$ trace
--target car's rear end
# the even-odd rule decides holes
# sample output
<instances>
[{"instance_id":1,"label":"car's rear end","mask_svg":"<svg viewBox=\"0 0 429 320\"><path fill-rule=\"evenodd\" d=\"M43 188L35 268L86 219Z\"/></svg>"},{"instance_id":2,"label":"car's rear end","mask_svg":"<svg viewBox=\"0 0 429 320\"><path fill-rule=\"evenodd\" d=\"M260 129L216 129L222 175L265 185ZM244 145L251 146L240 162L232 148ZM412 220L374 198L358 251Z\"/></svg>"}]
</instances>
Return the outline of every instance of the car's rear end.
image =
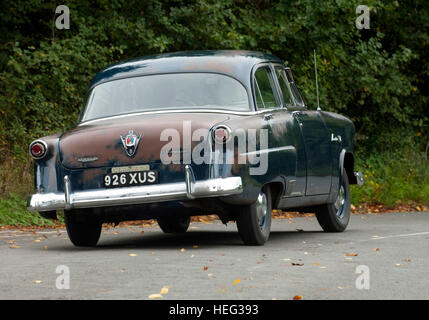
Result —
<instances>
[{"instance_id":1,"label":"car's rear end","mask_svg":"<svg viewBox=\"0 0 429 320\"><path fill-rule=\"evenodd\" d=\"M173 113L137 115L105 119L82 125L54 139L39 139L50 151L43 157L35 158L36 187L39 191L29 199L29 209L36 211L47 211L78 208L113 207L147 203L156 204L163 202L192 200L198 198L217 197L241 193L242 186L241 177L228 175L223 170L214 170L210 161L213 143L211 132L216 125L228 119L229 115L213 113L182 113ZM134 144L135 152L131 157L127 152L126 138L130 131L134 133L127 139L132 140L134 135L139 137L138 144ZM200 144L202 145L200 156L204 162L196 164L191 152Z\"/></svg>"}]
</instances>

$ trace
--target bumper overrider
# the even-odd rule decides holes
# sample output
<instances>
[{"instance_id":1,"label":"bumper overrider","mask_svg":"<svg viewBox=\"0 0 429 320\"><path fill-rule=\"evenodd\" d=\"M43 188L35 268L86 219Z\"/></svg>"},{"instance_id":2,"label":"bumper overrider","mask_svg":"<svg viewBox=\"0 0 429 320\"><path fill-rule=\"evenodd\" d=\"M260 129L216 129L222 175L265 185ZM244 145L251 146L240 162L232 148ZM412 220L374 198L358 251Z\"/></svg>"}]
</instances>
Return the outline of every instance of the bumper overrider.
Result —
<instances>
[{"instance_id":1,"label":"bumper overrider","mask_svg":"<svg viewBox=\"0 0 429 320\"><path fill-rule=\"evenodd\" d=\"M27 207L29 211L41 211L68 210L76 208L87 208L113 206L127 205L167 201L188 200L199 198L226 196L242 193L243 190L241 177L237 177L217 178L200 181L196 181L189 165L185 166L185 181L174 183L149 185L108 189L105 188L75 192L72 191L70 180L68 176L64 176L64 192L46 193L37 193L30 196L27 203Z\"/></svg>"}]
</instances>

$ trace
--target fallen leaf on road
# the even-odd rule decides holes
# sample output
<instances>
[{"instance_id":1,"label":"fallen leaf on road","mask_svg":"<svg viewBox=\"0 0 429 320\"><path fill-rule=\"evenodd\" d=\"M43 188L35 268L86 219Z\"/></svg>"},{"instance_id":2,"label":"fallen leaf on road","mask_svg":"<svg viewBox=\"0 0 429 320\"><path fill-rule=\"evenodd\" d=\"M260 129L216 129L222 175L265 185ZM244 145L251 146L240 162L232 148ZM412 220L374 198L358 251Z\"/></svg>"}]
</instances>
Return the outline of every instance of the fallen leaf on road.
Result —
<instances>
[{"instance_id":1,"label":"fallen leaf on road","mask_svg":"<svg viewBox=\"0 0 429 320\"><path fill-rule=\"evenodd\" d=\"M134 257L138 255L135 254L129 254L129 256Z\"/></svg>"},{"instance_id":2,"label":"fallen leaf on road","mask_svg":"<svg viewBox=\"0 0 429 320\"><path fill-rule=\"evenodd\" d=\"M143 231L142 229L141 234L144 234L144 230Z\"/></svg>"},{"instance_id":3,"label":"fallen leaf on road","mask_svg":"<svg viewBox=\"0 0 429 320\"><path fill-rule=\"evenodd\" d=\"M19 248L21 247L17 245L14 245L10 246L10 248L15 249L15 248Z\"/></svg>"},{"instance_id":4,"label":"fallen leaf on road","mask_svg":"<svg viewBox=\"0 0 429 320\"><path fill-rule=\"evenodd\" d=\"M42 283L42 280L37 280L33 281L35 284L39 284Z\"/></svg>"},{"instance_id":5,"label":"fallen leaf on road","mask_svg":"<svg viewBox=\"0 0 429 320\"><path fill-rule=\"evenodd\" d=\"M375 248L374 251L379 251L380 249L379 248Z\"/></svg>"},{"instance_id":6,"label":"fallen leaf on road","mask_svg":"<svg viewBox=\"0 0 429 320\"><path fill-rule=\"evenodd\" d=\"M167 294L169 290L167 287L163 287L160 292L161 295Z\"/></svg>"},{"instance_id":7,"label":"fallen leaf on road","mask_svg":"<svg viewBox=\"0 0 429 320\"><path fill-rule=\"evenodd\" d=\"M302 266L305 264L303 263L296 263L292 262L292 264L291 262L292 266Z\"/></svg>"},{"instance_id":8,"label":"fallen leaf on road","mask_svg":"<svg viewBox=\"0 0 429 320\"><path fill-rule=\"evenodd\" d=\"M185 252L185 249L183 248L179 251L184 252Z\"/></svg>"},{"instance_id":9,"label":"fallen leaf on road","mask_svg":"<svg viewBox=\"0 0 429 320\"><path fill-rule=\"evenodd\" d=\"M317 262L312 265L317 266L320 264Z\"/></svg>"},{"instance_id":10,"label":"fallen leaf on road","mask_svg":"<svg viewBox=\"0 0 429 320\"><path fill-rule=\"evenodd\" d=\"M358 253L350 253L346 252L345 255L346 256L358 256Z\"/></svg>"},{"instance_id":11,"label":"fallen leaf on road","mask_svg":"<svg viewBox=\"0 0 429 320\"><path fill-rule=\"evenodd\" d=\"M204 266L203 270L205 271L209 268L207 266Z\"/></svg>"},{"instance_id":12,"label":"fallen leaf on road","mask_svg":"<svg viewBox=\"0 0 429 320\"><path fill-rule=\"evenodd\" d=\"M284 261L290 261L292 259L289 258L285 258L287 259L281 259Z\"/></svg>"},{"instance_id":13,"label":"fallen leaf on road","mask_svg":"<svg viewBox=\"0 0 429 320\"><path fill-rule=\"evenodd\" d=\"M403 259L404 262L411 262L411 260L407 258Z\"/></svg>"},{"instance_id":14,"label":"fallen leaf on road","mask_svg":"<svg viewBox=\"0 0 429 320\"><path fill-rule=\"evenodd\" d=\"M239 277L238 279L233 282L233 286L234 285L238 284L241 280Z\"/></svg>"},{"instance_id":15,"label":"fallen leaf on road","mask_svg":"<svg viewBox=\"0 0 429 320\"><path fill-rule=\"evenodd\" d=\"M150 299L161 299L163 296L160 294L152 294L147 297Z\"/></svg>"},{"instance_id":16,"label":"fallen leaf on road","mask_svg":"<svg viewBox=\"0 0 429 320\"><path fill-rule=\"evenodd\" d=\"M302 298L302 296L301 295L297 295L293 297L293 300L301 300Z\"/></svg>"}]
</instances>

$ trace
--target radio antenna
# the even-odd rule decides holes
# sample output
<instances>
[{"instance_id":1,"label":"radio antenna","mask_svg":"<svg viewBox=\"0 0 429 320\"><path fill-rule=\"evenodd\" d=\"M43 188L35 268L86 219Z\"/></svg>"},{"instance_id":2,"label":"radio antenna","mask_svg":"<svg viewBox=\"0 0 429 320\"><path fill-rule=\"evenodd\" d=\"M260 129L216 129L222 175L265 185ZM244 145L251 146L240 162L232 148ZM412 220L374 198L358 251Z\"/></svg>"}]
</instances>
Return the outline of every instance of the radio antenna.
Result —
<instances>
[{"instance_id":1,"label":"radio antenna","mask_svg":"<svg viewBox=\"0 0 429 320\"><path fill-rule=\"evenodd\" d=\"M320 111L321 109L319 103L319 93L318 84L317 69L317 65L316 52L314 48L314 60L315 76L316 86L317 102L317 110Z\"/></svg>"}]
</instances>

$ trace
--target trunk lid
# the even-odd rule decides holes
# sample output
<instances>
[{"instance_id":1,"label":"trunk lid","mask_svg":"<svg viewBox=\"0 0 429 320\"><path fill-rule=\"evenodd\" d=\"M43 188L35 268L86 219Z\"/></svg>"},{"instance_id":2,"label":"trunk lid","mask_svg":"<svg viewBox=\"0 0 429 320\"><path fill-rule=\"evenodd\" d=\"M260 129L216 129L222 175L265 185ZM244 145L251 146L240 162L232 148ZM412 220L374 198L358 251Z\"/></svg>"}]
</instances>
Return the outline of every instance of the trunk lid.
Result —
<instances>
[{"instance_id":1,"label":"trunk lid","mask_svg":"<svg viewBox=\"0 0 429 320\"><path fill-rule=\"evenodd\" d=\"M160 162L160 154L162 147L169 141L160 141L161 132L168 128L176 130L180 135L180 147L183 148L183 137L184 123L190 121L190 132L200 128L209 129L215 125L237 116L228 114L216 113L173 113L130 115L121 117L104 119L91 122L87 124L83 124L62 135L60 139L60 155L63 166L71 169L105 167L123 166L156 162ZM134 154L131 156L127 155L123 140L131 145L141 133L141 137ZM137 137L129 136L127 141L127 136L132 129ZM197 142L192 142L192 149Z\"/></svg>"}]
</instances>

